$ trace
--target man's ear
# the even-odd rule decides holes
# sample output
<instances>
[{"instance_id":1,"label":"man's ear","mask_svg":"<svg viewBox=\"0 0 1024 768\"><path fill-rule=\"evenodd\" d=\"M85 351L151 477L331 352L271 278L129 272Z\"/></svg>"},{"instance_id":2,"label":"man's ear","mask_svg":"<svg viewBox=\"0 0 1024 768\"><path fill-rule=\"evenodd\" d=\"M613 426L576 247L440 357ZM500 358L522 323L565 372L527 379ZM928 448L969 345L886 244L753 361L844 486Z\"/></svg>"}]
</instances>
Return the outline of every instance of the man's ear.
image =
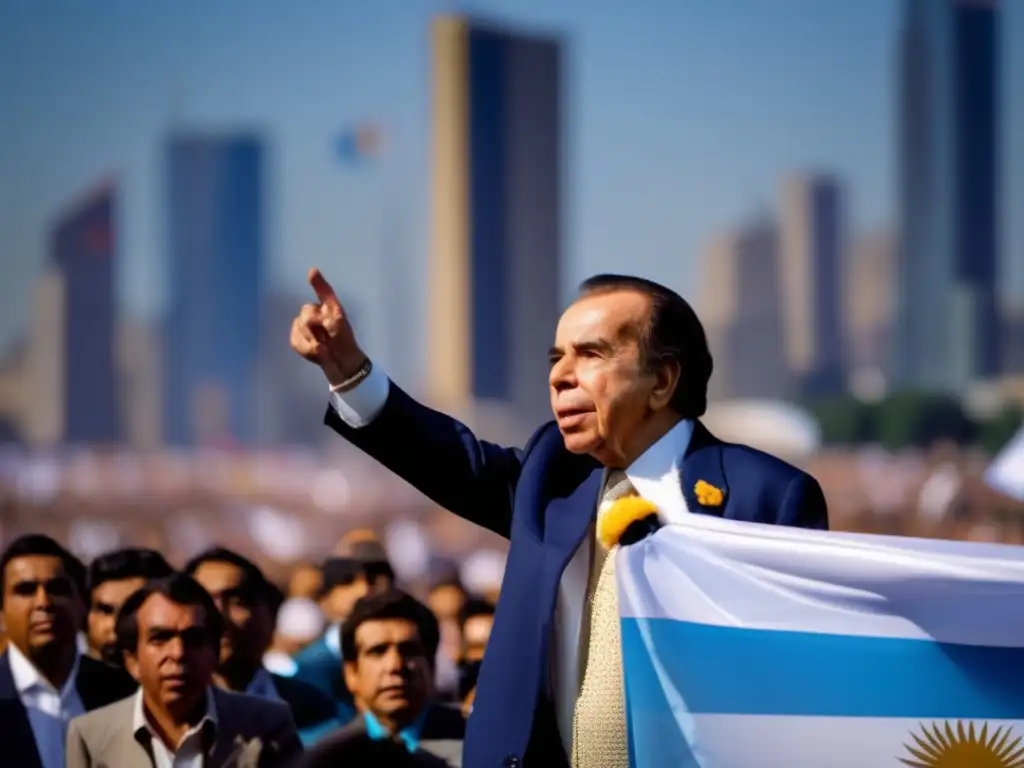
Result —
<instances>
[{"instance_id":1,"label":"man's ear","mask_svg":"<svg viewBox=\"0 0 1024 768\"><path fill-rule=\"evenodd\" d=\"M127 651L123 652L123 656L125 667L129 673L137 682L141 682L139 675L139 665L137 656L133 653Z\"/></svg>"},{"instance_id":2,"label":"man's ear","mask_svg":"<svg viewBox=\"0 0 1024 768\"><path fill-rule=\"evenodd\" d=\"M358 693L357 688L358 684L357 663L346 660L343 665L343 677L347 688L352 693L354 697L358 698Z\"/></svg>"},{"instance_id":3,"label":"man's ear","mask_svg":"<svg viewBox=\"0 0 1024 768\"><path fill-rule=\"evenodd\" d=\"M681 376L681 369L678 360L667 359L658 363L653 372L655 381L649 397L649 406L652 411L660 411L669 405L680 382Z\"/></svg>"}]
</instances>

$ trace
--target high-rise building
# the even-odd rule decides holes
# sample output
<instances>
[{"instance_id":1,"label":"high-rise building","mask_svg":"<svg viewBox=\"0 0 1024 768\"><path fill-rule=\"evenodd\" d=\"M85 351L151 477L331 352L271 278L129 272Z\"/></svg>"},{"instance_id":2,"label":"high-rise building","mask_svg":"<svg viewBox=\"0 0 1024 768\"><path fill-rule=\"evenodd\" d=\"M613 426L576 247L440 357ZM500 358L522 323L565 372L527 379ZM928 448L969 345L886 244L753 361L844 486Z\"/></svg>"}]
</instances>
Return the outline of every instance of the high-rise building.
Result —
<instances>
[{"instance_id":1,"label":"high-rise building","mask_svg":"<svg viewBox=\"0 0 1024 768\"><path fill-rule=\"evenodd\" d=\"M168 142L166 156L168 249L170 282L170 304L165 329L165 440L172 445L253 443L256 435L259 343L265 249L264 145L260 137L249 135L213 135L188 133L175 135Z\"/></svg>"},{"instance_id":2,"label":"high-rise building","mask_svg":"<svg viewBox=\"0 0 1024 768\"><path fill-rule=\"evenodd\" d=\"M122 386L122 418L126 443L137 449L150 450L162 445L163 424L163 380L161 368L163 360L163 345L158 329L139 319L133 318L122 322L118 339L118 356L120 379Z\"/></svg>"},{"instance_id":3,"label":"high-rise building","mask_svg":"<svg viewBox=\"0 0 1024 768\"><path fill-rule=\"evenodd\" d=\"M848 382L856 393L877 392L882 393L889 388L893 353L893 331L896 303L894 239L890 232L876 231L857 236L850 245L844 269L844 347L847 351L847 361L850 378Z\"/></svg>"},{"instance_id":4,"label":"high-rise building","mask_svg":"<svg viewBox=\"0 0 1024 768\"><path fill-rule=\"evenodd\" d=\"M560 270L562 254L562 50L558 39L521 34L458 17L437 18L432 28L433 60L432 222L430 268L428 384L430 397L446 407L487 400L502 403L526 424L549 415L546 352L551 344L560 309Z\"/></svg>"},{"instance_id":5,"label":"high-rise building","mask_svg":"<svg viewBox=\"0 0 1024 768\"><path fill-rule=\"evenodd\" d=\"M67 364L65 352L67 333L66 279L57 266L51 263L46 265L35 287L29 347L24 374L26 420L24 427L26 441L31 445L39 447L53 446L64 440L67 408Z\"/></svg>"},{"instance_id":6,"label":"high-rise building","mask_svg":"<svg viewBox=\"0 0 1024 768\"><path fill-rule=\"evenodd\" d=\"M999 8L996 0L907 0L900 46L900 86L899 177L900 212L898 341L895 358L896 370L901 385L933 389L961 389L972 381L998 374L1000 352L998 302L999 184L998 180L999 126Z\"/></svg>"},{"instance_id":7,"label":"high-rise building","mask_svg":"<svg viewBox=\"0 0 1024 768\"><path fill-rule=\"evenodd\" d=\"M779 243L779 254L786 361L799 391L805 394L830 394L842 391L845 385L842 325L842 259L845 239L843 193L836 179L822 175L794 175L783 182Z\"/></svg>"},{"instance_id":8,"label":"high-rise building","mask_svg":"<svg viewBox=\"0 0 1024 768\"><path fill-rule=\"evenodd\" d=\"M714 359L714 372L709 385L709 397L714 400L757 398L785 398L791 395L792 381L785 356L779 275L778 232L774 223L764 218L740 230L722 235L715 239L706 250L700 311Z\"/></svg>"},{"instance_id":9,"label":"high-rise building","mask_svg":"<svg viewBox=\"0 0 1024 768\"><path fill-rule=\"evenodd\" d=\"M115 190L112 183L105 182L90 191L57 221L51 233L49 275L45 282L54 289L44 300L50 305L39 310L49 313L54 335L32 342L51 347L51 358L59 370L53 372L60 405L50 402L60 416L54 436L70 444L109 444L121 440L119 391L116 361L116 277L114 220Z\"/></svg>"}]
</instances>

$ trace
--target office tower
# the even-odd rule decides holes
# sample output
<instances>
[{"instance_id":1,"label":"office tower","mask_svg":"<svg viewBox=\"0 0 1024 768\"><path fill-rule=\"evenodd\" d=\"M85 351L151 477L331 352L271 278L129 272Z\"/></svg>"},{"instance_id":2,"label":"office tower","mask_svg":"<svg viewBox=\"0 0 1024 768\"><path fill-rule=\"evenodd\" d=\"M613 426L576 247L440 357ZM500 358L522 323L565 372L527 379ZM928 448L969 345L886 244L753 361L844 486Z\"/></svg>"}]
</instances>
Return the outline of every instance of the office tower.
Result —
<instances>
[{"instance_id":1,"label":"office tower","mask_svg":"<svg viewBox=\"0 0 1024 768\"><path fill-rule=\"evenodd\" d=\"M50 411L39 418L49 426L40 427L39 439L43 444L58 440L73 444L111 444L121 439L119 392L115 355L116 335L115 280L116 276L114 223L115 193L113 184L105 182L88 192L58 219L51 232L49 261L41 283L33 345L39 348L40 366L49 382L41 376L35 379L33 386L42 403L32 408Z\"/></svg>"},{"instance_id":2,"label":"office tower","mask_svg":"<svg viewBox=\"0 0 1024 768\"><path fill-rule=\"evenodd\" d=\"M898 341L895 359L900 385L932 389L961 389L972 381L998 374L1000 351L998 305L999 177L999 8L995 0L907 0L900 46L900 77L899 190L900 214Z\"/></svg>"},{"instance_id":3,"label":"office tower","mask_svg":"<svg viewBox=\"0 0 1024 768\"><path fill-rule=\"evenodd\" d=\"M896 286L895 276L896 260L894 237L887 231L876 231L857 236L850 245L844 269L844 347L847 351L848 383L859 394L884 393L890 386L896 304L895 300Z\"/></svg>"},{"instance_id":4,"label":"office tower","mask_svg":"<svg viewBox=\"0 0 1024 768\"><path fill-rule=\"evenodd\" d=\"M752 398L785 398L791 394L792 386L785 355L779 279L778 235L775 223L761 219L740 230L722 235L713 241L705 253L703 284L699 311L705 326L714 359L715 368L709 387L709 397L714 400Z\"/></svg>"},{"instance_id":5,"label":"office tower","mask_svg":"<svg viewBox=\"0 0 1024 768\"><path fill-rule=\"evenodd\" d=\"M164 356L162 340L158 328L136 317L122 322L118 336L118 356L120 380L122 385L122 419L126 443L137 449L150 450L161 446L164 423L162 406L164 393L162 366Z\"/></svg>"},{"instance_id":6,"label":"office tower","mask_svg":"<svg viewBox=\"0 0 1024 768\"><path fill-rule=\"evenodd\" d=\"M166 350L164 439L172 445L251 444L257 433L257 400L262 278L265 264L264 191L265 149L260 137L249 135L215 135L187 133L170 137L166 153L168 247L170 282L170 303L164 335Z\"/></svg>"},{"instance_id":7,"label":"office tower","mask_svg":"<svg viewBox=\"0 0 1024 768\"><path fill-rule=\"evenodd\" d=\"M797 175L786 179L782 186L782 199L779 238L779 253L786 360L798 391L804 394L833 394L842 391L845 385L842 327L842 259L845 239L843 193L836 180L825 175Z\"/></svg>"},{"instance_id":8,"label":"office tower","mask_svg":"<svg viewBox=\"0 0 1024 768\"><path fill-rule=\"evenodd\" d=\"M66 280L60 269L51 262L46 265L35 286L28 354L25 371L24 405L26 416L24 430L26 441L34 447L54 446L64 440L67 408L66 339L67 330L66 315Z\"/></svg>"},{"instance_id":9,"label":"office tower","mask_svg":"<svg viewBox=\"0 0 1024 768\"><path fill-rule=\"evenodd\" d=\"M433 58L432 219L430 270L428 378L431 399L447 407L481 400L504 403L525 424L549 417L546 350L550 347L560 310L560 270L562 255L562 101L562 50L556 39L520 34L457 17L437 18L432 29Z\"/></svg>"}]
</instances>

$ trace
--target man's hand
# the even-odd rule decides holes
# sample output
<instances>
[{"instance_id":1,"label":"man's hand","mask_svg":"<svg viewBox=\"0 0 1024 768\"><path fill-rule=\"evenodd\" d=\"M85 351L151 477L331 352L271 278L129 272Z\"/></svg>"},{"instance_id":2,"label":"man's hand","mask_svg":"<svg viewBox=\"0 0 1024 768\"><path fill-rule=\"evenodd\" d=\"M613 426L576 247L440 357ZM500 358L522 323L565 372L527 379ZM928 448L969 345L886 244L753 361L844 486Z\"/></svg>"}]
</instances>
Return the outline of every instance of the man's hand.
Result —
<instances>
[{"instance_id":1,"label":"man's hand","mask_svg":"<svg viewBox=\"0 0 1024 768\"><path fill-rule=\"evenodd\" d=\"M304 358L320 366L331 384L339 385L356 373L366 360L366 356L359 347L355 339L353 330L337 297L334 290L317 268L311 268L308 274L308 280L317 298L317 302L303 305L291 328L290 342L293 349Z\"/></svg>"}]
</instances>

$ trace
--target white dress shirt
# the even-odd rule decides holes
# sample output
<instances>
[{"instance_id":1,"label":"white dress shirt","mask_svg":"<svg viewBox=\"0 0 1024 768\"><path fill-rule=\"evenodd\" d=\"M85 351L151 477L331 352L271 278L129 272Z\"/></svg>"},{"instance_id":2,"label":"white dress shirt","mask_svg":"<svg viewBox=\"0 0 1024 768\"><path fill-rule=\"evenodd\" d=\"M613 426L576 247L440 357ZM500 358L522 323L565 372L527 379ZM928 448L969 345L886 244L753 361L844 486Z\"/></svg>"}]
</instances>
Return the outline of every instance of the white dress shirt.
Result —
<instances>
[{"instance_id":1,"label":"white dress shirt","mask_svg":"<svg viewBox=\"0 0 1024 768\"><path fill-rule=\"evenodd\" d=\"M11 672L20 700L25 707L37 749L43 768L63 768L65 761L65 749L67 726L71 719L85 713L85 708L77 691L76 682L81 658L77 653L70 674L59 692L14 645L10 643L8 650Z\"/></svg>"},{"instance_id":2,"label":"white dress shirt","mask_svg":"<svg viewBox=\"0 0 1024 768\"><path fill-rule=\"evenodd\" d=\"M207 707L206 712L200 722L188 730L180 739L175 750L171 750L165 745L158 732L150 723L145 711L143 699L143 692L141 687L135 695L133 721L133 732L137 734L143 732L148 735L154 768L204 768L205 754L202 732L208 722L216 726L217 716L214 699L211 691L207 691Z\"/></svg>"},{"instance_id":3,"label":"white dress shirt","mask_svg":"<svg viewBox=\"0 0 1024 768\"><path fill-rule=\"evenodd\" d=\"M567 754L571 754L573 714L579 689L578 659L581 623L595 538L592 525L589 534L571 559L561 576L556 605L553 656L553 675L557 724ZM677 521L687 514L687 507L681 484L681 463L693 433L693 422L685 420L680 422L626 469L627 476L639 494L656 505L663 522ZM372 422L386 404L391 382L375 365L368 376L354 388L344 393L331 392L331 403L341 419L350 427L359 428ZM595 499L595 513L599 499Z\"/></svg>"}]
</instances>

